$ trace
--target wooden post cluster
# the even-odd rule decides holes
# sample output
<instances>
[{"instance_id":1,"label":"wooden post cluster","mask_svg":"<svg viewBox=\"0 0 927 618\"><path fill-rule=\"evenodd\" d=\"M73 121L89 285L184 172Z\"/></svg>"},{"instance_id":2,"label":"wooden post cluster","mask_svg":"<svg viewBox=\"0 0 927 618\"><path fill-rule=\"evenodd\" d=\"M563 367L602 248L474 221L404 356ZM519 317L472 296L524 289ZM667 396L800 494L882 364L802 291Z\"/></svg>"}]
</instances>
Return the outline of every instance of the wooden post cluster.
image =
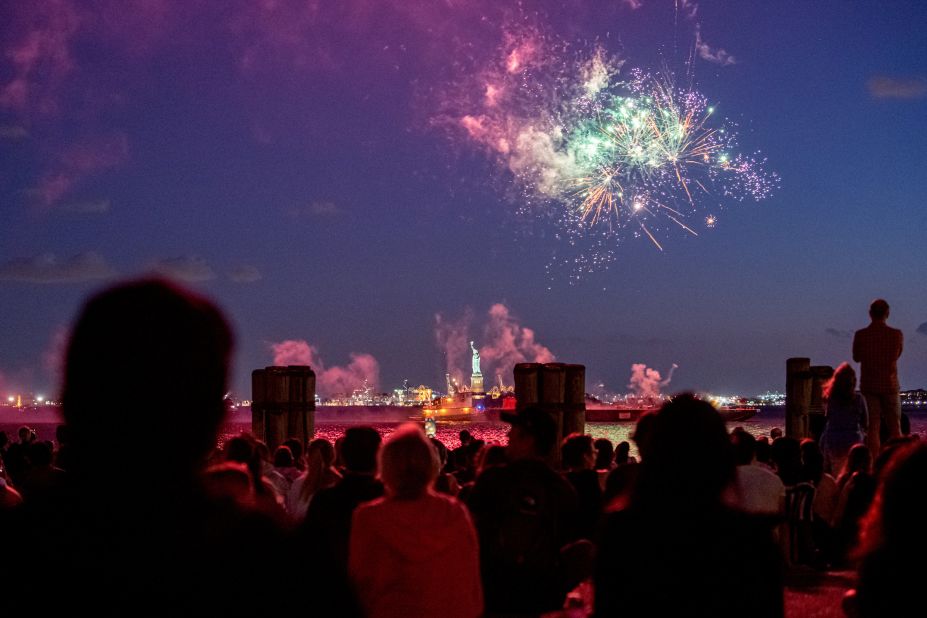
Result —
<instances>
[{"instance_id":1,"label":"wooden post cluster","mask_svg":"<svg viewBox=\"0 0 927 618\"><path fill-rule=\"evenodd\" d=\"M585 433L585 366L578 364L552 363L543 364L535 363L521 363L515 365L514 376L517 413L529 406L538 406L548 411L556 421L558 428L558 445L563 436L573 433ZM559 449L554 459L559 462Z\"/></svg>"},{"instance_id":2,"label":"wooden post cluster","mask_svg":"<svg viewBox=\"0 0 927 618\"><path fill-rule=\"evenodd\" d=\"M819 440L824 428L825 416L825 405L823 397L823 385L834 375L834 369L830 366L812 366L809 358L789 358L786 365L786 436L801 439L809 437Z\"/></svg>"},{"instance_id":3,"label":"wooden post cluster","mask_svg":"<svg viewBox=\"0 0 927 618\"><path fill-rule=\"evenodd\" d=\"M305 445L314 435L315 391L315 374L309 366L290 365L292 366L272 366L252 371L252 430L255 436L267 443L271 452L289 438L295 438Z\"/></svg>"}]
</instances>

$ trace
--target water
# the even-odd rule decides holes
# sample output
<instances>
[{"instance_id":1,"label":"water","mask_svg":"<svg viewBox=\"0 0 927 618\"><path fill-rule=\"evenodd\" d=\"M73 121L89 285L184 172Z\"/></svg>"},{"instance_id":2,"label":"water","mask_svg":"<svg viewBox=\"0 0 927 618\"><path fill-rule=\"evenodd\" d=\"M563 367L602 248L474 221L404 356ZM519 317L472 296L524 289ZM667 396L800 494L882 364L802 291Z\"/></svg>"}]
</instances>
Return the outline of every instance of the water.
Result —
<instances>
[{"instance_id":1,"label":"water","mask_svg":"<svg viewBox=\"0 0 927 618\"><path fill-rule=\"evenodd\" d=\"M509 425L503 422L481 422L449 421L437 423L436 436L450 449L460 446L459 431L466 429L475 437L489 443L506 444ZM739 425L755 436L768 436L773 428L785 429L784 408L763 408L753 419L728 424L729 429ZM397 421L383 422L373 422L365 421L353 423L345 422L323 421L316 424L316 436L334 442L350 426L366 425L375 427L385 438L403 423ZM587 423L586 433L596 438L606 438L617 444L622 441L628 441L631 445L632 455L636 455L636 449L630 437L634 429L634 423ZM12 418L1 418L0 430L6 431L11 440L15 440L19 426L26 424L35 429L39 440L54 440L56 423L51 419L28 418L14 423ZM250 423L239 421L225 424L221 429L216 445L221 447L225 441L241 432L250 430ZM911 432L927 438L927 411L907 412L911 421ZM159 429L157 422L153 421L152 430Z\"/></svg>"},{"instance_id":2,"label":"water","mask_svg":"<svg viewBox=\"0 0 927 618\"><path fill-rule=\"evenodd\" d=\"M489 443L506 444L509 425L503 422L438 421L436 428L436 437L450 449L460 447L459 432L465 429L477 439L483 440ZM748 420L728 423L728 430L740 426L756 437L768 436L775 427L785 432L785 412L783 407L761 408L756 416ZM630 437L636 424L627 422L615 423L586 423L586 433L596 438L606 438L616 445L620 442L627 441L631 444L631 455L637 456L636 446ZM360 425L371 426L378 430L383 437L387 436L401 426L401 422L363 422L351 423L326 421L316 423L316 437L327 439L332 442L342 435L347 428ZM919 412L907 412L911 421L911 432L927 438L927 411ZM250 430L250 426L246 422L226 425L220 438L220 443L241 432Z\"/></svg>"}]
</instances>

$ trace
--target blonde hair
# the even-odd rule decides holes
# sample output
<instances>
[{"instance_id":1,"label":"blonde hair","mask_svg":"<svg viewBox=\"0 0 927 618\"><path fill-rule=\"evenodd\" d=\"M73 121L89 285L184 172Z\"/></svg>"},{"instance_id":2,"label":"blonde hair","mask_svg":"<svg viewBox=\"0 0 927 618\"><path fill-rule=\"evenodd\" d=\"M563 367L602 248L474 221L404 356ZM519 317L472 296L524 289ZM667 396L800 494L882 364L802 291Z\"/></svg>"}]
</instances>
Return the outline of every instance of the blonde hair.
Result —
<instances>
[{"instance_id":1,"label":"blonde hair","mask_svg":"<svg viewBox=\"0 0 927 618\"><path fill-rule=\"evenodd\" d=\"M828 400L832 400L839 403L847 403L851 402L856 388L856 373L852 366L848 363L844 362L837 367L831 379L824 384L823 389L823 397Z\"/></svg>"},{"instance_id":2,"label":"blonde hair","mask_svg":"<svg viewBox=\"0 0 927 618\"><path fill-rule=\"evenodd\" d=\"M380 475L390 496L398 498L416 498L426 493L432 486L438 475L440 465L436 449L426 437L421 427L411 423L402 426L387 438L379 452Z\"/></svg>"}]
</instances>

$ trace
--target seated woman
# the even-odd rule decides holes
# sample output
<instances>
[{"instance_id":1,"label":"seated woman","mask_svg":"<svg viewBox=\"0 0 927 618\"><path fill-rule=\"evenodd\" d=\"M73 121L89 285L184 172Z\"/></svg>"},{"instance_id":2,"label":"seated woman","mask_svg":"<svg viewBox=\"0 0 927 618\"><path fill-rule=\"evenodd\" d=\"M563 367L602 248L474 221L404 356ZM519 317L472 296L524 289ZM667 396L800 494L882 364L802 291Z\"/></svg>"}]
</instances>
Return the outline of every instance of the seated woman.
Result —
<instances>
[{"instance_id":1,"label":"seated woman","mask_svg":"<svg viewBox=\"0 0 927 618\"><path fill-rule=\"evenodd\" d=\"M471 618L481 615L483 606L476 533L465 506L454 498L434 492L433 487L439 468L438 455L419 426L409 424L399 429L386 440L379 454L381 476L386 489L386 496L358 507L354 512L349 553L349 571L367 616L371 618L394 616L433 616Z\"/></svg>"}]
</instances>

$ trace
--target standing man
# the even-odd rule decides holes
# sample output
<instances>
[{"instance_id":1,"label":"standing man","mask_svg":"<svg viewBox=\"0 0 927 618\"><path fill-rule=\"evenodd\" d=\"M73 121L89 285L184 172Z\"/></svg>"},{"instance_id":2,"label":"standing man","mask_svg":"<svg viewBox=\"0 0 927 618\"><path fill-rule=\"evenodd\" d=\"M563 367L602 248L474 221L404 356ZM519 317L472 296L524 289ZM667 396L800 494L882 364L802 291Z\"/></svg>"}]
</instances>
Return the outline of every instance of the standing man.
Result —
<instances>
[{"instance_id":1,"label":"standing man","mask_svg":"<svg viewBox=\"0 0 927 618\"><path fill-rule=\"evenodd\" d=\"M900 389L897 373L897 360L901 355L903 347L903 336L900 330L889 327L886 323L889 313L889 305L884 299L878 299L872 302L869 311L871 324L855 333L853 344L853 360L860 363L861 373L860 390L866 401L869 413L867 443L873 458L878 456L880 449L880 432L882 424L886 427L888 440L900 436Z\"/></svg>"}]
</instances>

